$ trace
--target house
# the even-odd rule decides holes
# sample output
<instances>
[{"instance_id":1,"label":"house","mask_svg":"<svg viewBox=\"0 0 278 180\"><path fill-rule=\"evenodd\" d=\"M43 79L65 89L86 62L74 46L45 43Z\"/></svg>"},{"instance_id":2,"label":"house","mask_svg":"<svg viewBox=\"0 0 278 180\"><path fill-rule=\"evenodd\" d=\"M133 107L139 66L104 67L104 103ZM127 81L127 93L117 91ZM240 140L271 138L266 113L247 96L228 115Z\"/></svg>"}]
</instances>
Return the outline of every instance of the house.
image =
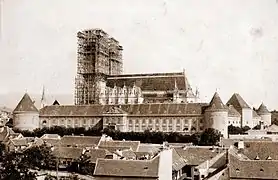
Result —
<instances>
[{"instance_id":1,"label":"house","mask_svg":"<svg viewBox=\"0 0 278 180\"><path fill-rule=\"evenodd\" d=\"M223 153L224 149L223 149L219 147L209 147L203 146L205 147L199 146L187 146L189 147L179 148L175 148L176 152L186 161L186 166L183 167L182 172L183 176L185 176L188 178L200 177L198 176L200 175L197 168L195 167L197 167L203 163L214 158L215 157L219 154Z\"/></svg>"},{"instance_id":2,"label":"house","mask_svg":"<svg viewBox=\"0 0 278 180\"><path fill-rule=\"evenodd\" d=\"M76 136L66 135L61 138L61 143L60 141L61 146L66 147L77 147L81 148L90 147L98 147L101 140L101 136Z\"/></svg>"},{"instance_id":3,"label":"house","mask_svg":"<svg viewBox=\"0 0 278 180\"><path fill-rule=\"evenodd\" d=\"M183 172L183 168L187 165L187 163L185 159L179 155L175 149L173 149L172 152L172 180L177 180L181 179L186 176L185 175Z\"/></svg>"},{"instance_id":4,"label":"house","mask_svg":"<svg viewBox=\"0 0 278 180\"><path fill-rule=\"evenodd\" d=\"M22 151L32 146L34 143L36 139L33 137L23 137L21 138L14 138L9 140L6 144L7 150L10 151Z\"/></svg>"},{"instance_id":5,"label":"house","mask_svg":"<svg viewBox=\"0 0 278 180\"><path fill-rule=\"evenodd\" d=\"M54 147L53 150L53 154L57 159L59 166L59 168L63 169L68 167L68 166L72 164L73 161L81 157L85 150L83 148L69 147Z\"/></svg>"},{"instance_id":6,"label":"house","mask_svg":"<svg viewBox=\"0 0 278 180\"><path fill-rule=\"evenodd\" d=\"M172 149L165 149L152 159L150 160L120 160L102 159L98 159L96 163L96 167L94 172L95 180L118 179L134 180L138 179L163 180L168 180L172 178L172 163L168 163L172 161Z\"/></svg>"},{"instance_id":7,"label":"house","mask_svg":"<svg viewBox=\"0 0 278 180\"><path fill-rule=\"evenodd\" d=\"M124 141L114 140L111 140L107 141L100 141L99 146L98 144L98 148L106 149L110 151L111 152L115 152L113 151L120 150L129 149L133 151L137 151L140 143L140 141Z\"/></svg>"},{"instance_id":8,"label":"house","mask_svg":"<svg viewBox=\"0 0 278 180\"><path fill-rule=\"evenodd\" d=\"M18 133L15 133L12 129L7 126L0 126L0 142L5 143L9 141L9 139L12 139L18 137L23 137L22 134Z\"/></svg>"}]
</instances>

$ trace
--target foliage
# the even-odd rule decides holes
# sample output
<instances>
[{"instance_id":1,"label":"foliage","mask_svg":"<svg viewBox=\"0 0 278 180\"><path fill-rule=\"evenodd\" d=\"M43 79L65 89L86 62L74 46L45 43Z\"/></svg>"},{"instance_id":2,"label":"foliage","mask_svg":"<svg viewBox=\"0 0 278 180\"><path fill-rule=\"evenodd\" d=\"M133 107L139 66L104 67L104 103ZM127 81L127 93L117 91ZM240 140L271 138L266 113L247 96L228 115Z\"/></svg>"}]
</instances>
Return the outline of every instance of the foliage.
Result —
<instances>
[{"instance_id":1,"label":"foliage","mask_svg":"<svg viewBox=\"0 0 278 180\"><path fill-rule=\"evenodd\" d=\"M55 169L55 165L56 163L54 155L53 155L50 147L45 144L44 144L40 146L34 146L24 151L26 161L30 163L31 168L46 169Z\"/></svg>"},{"instance_id":2,"label":"foliage","mask_svg":"<svg viewBox=\"0 0 278 180\"><path fill-rule=\"evenodd\" d=\"M27 137L40 137L45 134L59 134L60 136L76 134L74 135L80 135L82 134L86 136L100 136L102 133L100 129L94 128L89 128L88 130L84 130L86 129L82 127L76 128L69 128L58 126L54 126L54 127L38 129L36 129L33 131L22 131L17 129L13 129L15 132L20 133L24 136Z\"/></svg>"},{"instance_id":3,"label":"foliage","mask_svg":"<svg viewBox=\"0 0 278 180\"><path fill-rule=\"evenodd\" d=\"M197 145L204 146L210 146L217 145L217 144L220 140L221 134L220 132L212 128L209 128L207 129L203 132L200 134L200 139Z\"/></svg>"},{"instance_id":4,"label":"foliage","mask_svg":"<svg viewBox=\"0 0 278 180\"><path fill-rule=\"evenodd\" d=\"M53 156L50 149L45 145L41 145L43 146L35 146L28 149L22 152L13 152L15 151L8 152L4 151L6 150L1 149L2 154L1 158L0 175L0 179L22 179L31 180L36 179L36 175L38 175L34 172L30 171L30 168L34 170L43 168L44 169L50 169L52 168L54 163L53 158Z\"/></svg>"},{"instance_id":5,"label":"foliage","mask_svg":"<svg viewBox=\"0 0 278 180\"><path fill-rule=\"evenodd\" d=\"M70 166L68 167L68 171L73 172L74 172L86 175L93 175L94 168L90 161L90 156L89 156L85 153L83 154L79 157L80 158L74 160Z\"/></svg>"},{"instance_id":6,"label":"foliage","mask_svg":"<svg viewBox=\"0 0 278 180\"><path fill-rule=\"evenodd\" d=\"M241 128L242 127L238 127L231 125L229 126L228 127L228 133L231 134L242 134L246 133L246 130L247 132L250 128L251 127L245 126Z\"/></svg>"},{"instance_id":7,"label":"foliage","mask_svg":"<svg viewBox=\"0 0 278 180\"><path fill-rule=\"evenodd\" d=\"M57 178L48 174L48 176L47 174L44 180L56 180Z\"/></svg>"},{"instance_id":8,"label":"foliage","mask_svg":"<svg viewBox=\"0 0 278 180\"><path fill-rule=\"evenodd\" d=\"M36 173L30 171L29 169L30 165L28 161L26 161L24 153L10 152L6 152L0 167L0 179L6 180L13 179L22 179L31 180L36 179Z\"/></svg>"},{"instance_id":9,"label":"foliage","mask_svg":"<svg viewBox=\"0 0 278 180\"><path fill-rule=\"evenodd\" d=\"M105 134L111 137L115 140L124 140L122 139L128 140L139 141L142 143L148 143L161 144L166 141L170 143L183 143L206 144L199 141L201 141L201 134L197 132L197 133L191 135L175 132L160 132L147 130L143 132L122 132L118 130L110 129L107 128L102 130L97 129L93 128L87 130L83 128L69 128L54 126L56 127L37 129L33 132L25 131L14 130L17 132L21 133L25 136L29 136L29 137L33 136L40 137L44 134L59 134L60 136L67 135L73 135L71 134L79 135L84 134L82 135L89 136L100 136L103 134Z\"/></svg>"},{"instance_id":10,"label":"foliage","mask_svg":"<svg viewBox=\"0 0 278 180\"><path fill-rule=\"evenodd\" d=\"M255 130L260 130L261 129L261 125L257 125L251 129Z\"/></svg>"}]
</instances>

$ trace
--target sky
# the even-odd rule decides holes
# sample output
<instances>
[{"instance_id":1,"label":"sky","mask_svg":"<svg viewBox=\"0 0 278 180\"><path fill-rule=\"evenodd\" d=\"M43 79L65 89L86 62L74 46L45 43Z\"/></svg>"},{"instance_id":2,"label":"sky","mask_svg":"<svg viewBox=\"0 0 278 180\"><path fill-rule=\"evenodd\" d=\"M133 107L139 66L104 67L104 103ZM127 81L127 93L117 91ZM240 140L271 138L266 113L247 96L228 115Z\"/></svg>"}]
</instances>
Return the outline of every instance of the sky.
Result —
<instances>
[{"instance_id":1,"label":"sky","mask_svg":"<svg viewBox=\"0 0 278 180\"><path fill-rule=\"evenodd\" d=\"M119 41L123 47L124 73L178 72L184 69L193 88L198 87L203 101L210 101L214 92L218 91L224 103L231 97L233 93L238 93L246 100L249 105L257 107L262 101L271 109L278 108L277 78L278 56L278 3L274 0L150 0L140 0L136 1L124 0L7 0L3 0L2 29L0 52L1 67L0 65L1 80L0 93L19 92L41 93L44 84L48 94L74 94L74 79L76 72L76 61L77 41L76 34L79 30L91 28L101 28Z\"/></svg>"}]
</instances>

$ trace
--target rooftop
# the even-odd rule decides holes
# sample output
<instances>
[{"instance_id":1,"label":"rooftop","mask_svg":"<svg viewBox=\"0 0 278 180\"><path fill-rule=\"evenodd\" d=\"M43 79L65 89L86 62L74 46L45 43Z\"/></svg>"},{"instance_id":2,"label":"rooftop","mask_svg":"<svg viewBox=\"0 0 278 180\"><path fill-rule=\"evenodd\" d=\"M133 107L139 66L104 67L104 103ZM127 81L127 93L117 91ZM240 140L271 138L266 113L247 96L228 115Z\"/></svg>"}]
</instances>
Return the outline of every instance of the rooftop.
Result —
<instances>
[{"instance_id":1,"label":"rooftop","mask_svg":"<svg viewBox=\"0 0 278 180\"><path fill-rule=\"evenodd\" d=\"M249 108L250 110L250 107L238 93L234 93L236 94L233 94L231 98L228 100L227 105L233 105L235 109L239 110L238 111L242 109L243 108Z\"/></svg>"},{"instance_id":2,"label":"rooftop","mask_svg":"<svg viewBox=\"0 0 278 180\"><path fill-rule=\"evenodd\" d=\"M175 148L175 149L179 155L185 159L188 165L198 165L206 161L207 160L209 160L216 156L218 154L224 151L220 149L218 150L215 148L194 147L187 147L185 148Z\"/></svg>"},{"instance_id":3,"label":"rooftop","mask_svg":"<svg viewBox=\"0 0 278 180\"><path fill-rule=\"evenodd\" d=\"M123 87L124 85L128 87L133 87L134 85L141 88L142 91L171 91L175 89L175 84L179 90L186 90L189 88L189 84L187 79L183 73L154 73L152 74L129 74L121 75L109 76L107 79L107 85L108 87L112 87L116 86L119 87Z\"/></svg>"},{"instance_id":4,"label":"rooftop","mask_svg":"<svg viewBox=\"0 0 278 180\"><path fill-rule=\"evenodd\" d=\"M174 115L201 115L203 110L207 105L206 103L190 103L186 104L164 103L150 103L148 104L143 104L109 105L74 105L46 106L40 110L40 116L97 116L102 116L108 113L113 111L110 109L121 109L121 115L123 110L125 112L130 116L149 116L153 115L157 116Z\"/></svg>"},{"instance_id":5,"label":"rooftop","mask_svg":"<svg viewBox=\"0 0 278 180\"><path fill-rule=\"evenodd\" d=\"M23 97L20 101L16 107L13 112L38 112L38 110L35 106L33 101L32 101L30 97L26 92Z\"/></svg>"},{"instance_id":6,"label":"rooftop","mask_svg":"<svg viewBox=\"0 0 278 180\"><path fill-rule=\"evenodd\" d=\"M100 141L99 148L117 148L115 149L119 148L130 149L131 147L131 150L136 151L137 151L138 147L139 147L140 141L122 141L112 140L110 141Z\"/></svg>"},{"instance_id":7,"label":"rooftop","mask_svg":"<svg viewBox=\"0 0 278 180\"><path fill-rule=\"evenodd\" d=\"M96 167L94 173L95 176L100 176L121 177L134 177L141 178L139 177L152 178L158 178L159 160L160 156L158 156L151 160L118 160L102 159L98 159L96 165Z\"/></svg>"}]
</instances>

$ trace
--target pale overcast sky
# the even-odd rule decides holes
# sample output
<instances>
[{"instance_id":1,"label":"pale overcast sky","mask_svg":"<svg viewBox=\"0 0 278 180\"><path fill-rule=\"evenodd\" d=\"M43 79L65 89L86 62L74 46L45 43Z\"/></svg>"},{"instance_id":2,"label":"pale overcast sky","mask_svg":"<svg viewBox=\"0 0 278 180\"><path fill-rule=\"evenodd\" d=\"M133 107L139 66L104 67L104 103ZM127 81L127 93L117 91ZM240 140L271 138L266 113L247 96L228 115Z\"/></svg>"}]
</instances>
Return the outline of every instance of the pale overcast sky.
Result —
<instances>
[{"instance_id":1,"label":"pale overcast sky","mask_svg":"<svg viewBox=\"0 0 278 180\"><path fill-rule=\"evenodd\" d=\"M251 105L258 106L263 100L270 109L278 108L277 77L278 57L278 3L274 0L139 0L135 1L127 0L4 0L3 25L3 35L1 43L1 82L0 93L5 93L9 91L24 93L27 88L30 93L41 93L43 84L45 85L49 94L61 93L72 94L74 90L74 80L76 69L76 56L77 44L76 34L78 30L89 28L101 28L120 41L124 48L124 73L175 72L180 71L184 68L193 87L198 86L202 97L208 97L204 100L209 101L217 88L224 102L236 91Z\"/></svg>"}]
</instances>

